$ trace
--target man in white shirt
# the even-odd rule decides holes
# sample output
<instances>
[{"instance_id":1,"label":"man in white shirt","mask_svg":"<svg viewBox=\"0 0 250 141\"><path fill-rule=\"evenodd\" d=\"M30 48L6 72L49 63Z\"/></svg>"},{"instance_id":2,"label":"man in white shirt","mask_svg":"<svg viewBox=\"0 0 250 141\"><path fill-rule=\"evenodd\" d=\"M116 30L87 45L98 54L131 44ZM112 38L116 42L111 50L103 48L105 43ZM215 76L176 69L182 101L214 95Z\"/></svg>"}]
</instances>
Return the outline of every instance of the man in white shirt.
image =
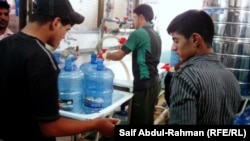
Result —
<instances>
[{"instance_id":1,"label":"man in white shirt","mask_svg":"<svg viewBox=\"0 0 250 141\"><path fill-rule=\"evenodd\" d=\"M8 27L9 20L10 6L7 2L8 1L0 1L0 40L2 40L4 38L8 37L8 36L13 34L13 33Z\"/></svg>"}]
</instances>

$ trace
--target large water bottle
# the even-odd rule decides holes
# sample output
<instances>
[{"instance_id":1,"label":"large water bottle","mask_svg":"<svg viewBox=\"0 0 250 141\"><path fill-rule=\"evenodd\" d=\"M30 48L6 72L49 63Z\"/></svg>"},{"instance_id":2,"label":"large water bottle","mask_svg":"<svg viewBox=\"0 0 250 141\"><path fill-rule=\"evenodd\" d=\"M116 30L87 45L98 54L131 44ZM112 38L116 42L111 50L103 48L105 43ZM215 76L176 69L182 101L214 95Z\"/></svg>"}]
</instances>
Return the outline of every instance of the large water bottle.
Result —
<instances>
[{"instance_id":1,"label":"large water bottle","mask_svg":"<svg viewBox=\"0 0 250 141\"><path fill-rule=\"evenodd\" d=\"M95 69L96 70L97 65L96 58L97 60L97 55L94 53L92 53L90 57L90 62L86 62L80 65L80 69L84 74L91 70L92 68L92 70ZM85 85L84 81L83 84L83 90L85 86ZM84 95L83 97L84 99L85 94L82 95ZM84 90L83 93L85 93Z\"/></svg>"},{"instance_id":2,"label":"large water bottle","mask_svg":"<svg viewBox=\"0 0 250 141\"><path fill-rule=\"evenodd\" d=\"M90 60L91 58L90 62L83 63L80 67L80 70L84 71L82 72L84 73L88 71L90 69L96 69L97 65L96 58L97 60L97 56L94 52L93 54L92 52L91 56Z\"/></svg>"},{"instance_id":3,"label":"large water bottle","mask_svg":"<svg viewBox=\"0 0 250 141\"><path fill-rule=\"evenodd\" d=\"M126 110L126 105L124 104L121 105L121 110L114 113L113 117L116 118L120 119L120 125L127 125L128 123L128 114Z\"/></svg>"},{"instance_id":4,"label":"large water bottle","mask_svg":"<svg viewBox=\"0 0 250 141\"><path fill-rule=\"evenodd\" d=\"M85 74L85 84L84 91L85 95L84 100L84 112L88 114L97 112L103 109L112 104L113 86L114 74L112 70L104 66L103 61L102 59L97 59L97 64L96 69L91 69L86 73Z\"/></svg>"},{"instance_id":5,"label":"large water bottle","mask_svg":"<svg viewBox=\"0 0 250 141\"><path fill-rule=\"evenodd\" d=\"M53 54L56 61L58 65L59 69L60 69L64 68L64 64L61 60L61 56L59 52L54 52Z\"/></svg>"},{"instance_id":6,"label":"large water bottle","mask_svg":"<svg viewBox=\"0 0 250 141\"><path fill-rule=\"evenodd\" d=\"M83 72L79 69L77 67L74 62L75 61L75 57L71 55L69 55L65 60L65 64L64 68L61 71L59 75L58 82L59 94L60 102L62 109L63 110L72 112L76 113L80 113L83 112L83 107L82 109L83 101L83 92L84 76Z\"/></svg>"}]
</instances>

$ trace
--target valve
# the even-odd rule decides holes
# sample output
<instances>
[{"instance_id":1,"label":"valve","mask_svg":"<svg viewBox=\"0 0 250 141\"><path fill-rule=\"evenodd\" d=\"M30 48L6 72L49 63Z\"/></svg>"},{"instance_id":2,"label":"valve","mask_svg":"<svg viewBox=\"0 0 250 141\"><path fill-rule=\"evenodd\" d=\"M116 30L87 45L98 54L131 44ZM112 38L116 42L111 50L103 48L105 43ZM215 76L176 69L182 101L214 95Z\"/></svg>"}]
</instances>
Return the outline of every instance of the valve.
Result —
<instances>
[{"instance_id":1,"label":"valve","mask_svg":"<svg viewBox=\"0 0 250 141\"><path fill-rule=\"evenodd\" d=\"M121 44L125 44L127 40L125 37L121 37L119 40L120 45Z\"/></svg>"},{"instance_id":2,"label":"valve","mask_svg":"<svg viewBox=\"0 0 250 141\"><path fill-rule=\"evenodd\" d=\"M164 69L168 72L170 72L170 64L169 63L165 63L167 64L163 64L165 65L160 68L163 69Z\"/></svg>"},{"instance_id":3,"label":"valve","mask_svg":"<svg viewBox=\"0 0 250 141\"><path fill-rule=\"evenodd\" d=\"M99 58L103 59L103 56L102 55L108 50L103 48L101 50L101 54L100 52L97 56L97 58Z\"/></svg>"}]
</instances>

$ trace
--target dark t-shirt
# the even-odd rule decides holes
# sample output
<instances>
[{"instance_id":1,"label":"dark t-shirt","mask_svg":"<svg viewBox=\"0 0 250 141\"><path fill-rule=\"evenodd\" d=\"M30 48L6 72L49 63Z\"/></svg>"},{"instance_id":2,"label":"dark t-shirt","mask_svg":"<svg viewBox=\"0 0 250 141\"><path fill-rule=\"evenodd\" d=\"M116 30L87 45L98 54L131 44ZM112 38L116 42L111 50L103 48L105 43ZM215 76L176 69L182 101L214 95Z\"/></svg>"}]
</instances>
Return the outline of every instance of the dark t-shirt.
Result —
<instances>
[{"instance_id":1,"label":"dark t-shirt","mask_svg":"<svg viewBox=\"0 0 250 141\"><path fill-rule=\"evenodd\" d=\"M147 24L131 33L126 43L122 48L122 50L126 53L134 52L132 54L132 67L134 79L134 83L133 85L135 90L141 89L150 88L156 85L160 82L157 66L158 66L161 54L161 39L159 35L155 30L154 32L152 25L148 24Z\"/></svg>"},{"instance_id":2,"label":"dark t-shirt","mask_svg":"<svg viewBox=\"0 0 250 141\"><path fill-rule=\"evenodd\" d=\"M59 73L59 69L53 55L46 49L44 44L38 39L25 34L19 31L18 33L0 41L0 114L0 139L7 141L27 140L28 141L55 141L55 138L47 138L43 137L38 125L39 122L47 122L55 120L59 118L58 96L57 79Z\"/></svg>"}]
</instances>

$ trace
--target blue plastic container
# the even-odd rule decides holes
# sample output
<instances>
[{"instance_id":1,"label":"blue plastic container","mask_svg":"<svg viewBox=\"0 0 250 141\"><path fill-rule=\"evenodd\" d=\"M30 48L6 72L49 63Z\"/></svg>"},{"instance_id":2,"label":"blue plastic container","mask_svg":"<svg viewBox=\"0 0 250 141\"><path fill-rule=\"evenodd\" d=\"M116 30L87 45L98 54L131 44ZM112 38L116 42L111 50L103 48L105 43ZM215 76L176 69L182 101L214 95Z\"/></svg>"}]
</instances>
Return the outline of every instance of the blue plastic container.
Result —
<instances>
[{"instance_id":1,"label":"blue plastic container","mask_svg":"<svg viewBox=\"0 0 250 141\"><path fill-rule=\"evenodd\" d=\"M99 111L107 107L112 104L113 86L114 74L112 70L104 66L103 61L102 59L97 59L97 64L96 69L91 69L86 72L84 76L85 76L85 84L84 91L85 95L84 100L84 112L87 114L94 113Z\"/></svg>"},{"instance_id":2,"label":"blue plastic container","mask_svg":"<svg viewBox=\"0 0 250 141\"><path fill-rule=\"evenodd\" d=\"M84 63L80 66L80 70L85 74L86 73L92 69L92 70L95 69L96 69L97 65L96 58L97 60L97 55L94 53L91 54L90 62L86 62ZM83 88L83 90L85 86L84 85L85 85L83 81ZM84 93L84 91L82 92ZM84 95L86 94L82 94Z\"/></svg>"},{"instance_id":3,"label":"blue plastic container","mask_svg":"<svg viewBox=\"0 0 250 141\"><path fill-rule=\"evenodd\" d=\"M90 69L96 69L97 65L96 59L97 61L97 56L94 52L93 54L92 52L91 56L90 60L91 58L90 62L83 63L80 67L80 70L84 71L82 72L84 73L88 71Z\"/></svg>"},{"instance_id":4,"label":"blue plastic container","mask_svg":"<svg viewBox=\"0 0 250 141\"><path fill-rule=\"evenodd\" d=\"M79 69L78 70L74 62L74 57L70 56L65 59L65 65L63 69L61 71L58 78L58 83L59 93L60 103L62 107L62 110L68 111L76 113L80 113L83 112L83 96L84 98L83 92L84 76L83 72Z\"/></svg>"},{"instance_id":5,"label":"blue plastic container","mask_svg":"<svg viewBox=\"0 0 250 141\"><path fill-rule=\"evenodd\" d=\"M122 105L121 107L121 111L118 111L114 113L113 117L116 118L120 119L121 121L120 120L120 125L127 125L128 123L128 113L126 111L125 106L127 105Z\"/></svg>"},{"instance_id":6,"label":"blue plastic container","mask_svg":"<svg viewBox=\"0 0 250 141\"><path fill-rule=\"evenodd\" d=\"M56 61L58 65L59 69L63 69L64 67L64 62L61 61L61 57L60 53L56 52L53 53L53 54Z\"/></svg>"}]
</instances>

